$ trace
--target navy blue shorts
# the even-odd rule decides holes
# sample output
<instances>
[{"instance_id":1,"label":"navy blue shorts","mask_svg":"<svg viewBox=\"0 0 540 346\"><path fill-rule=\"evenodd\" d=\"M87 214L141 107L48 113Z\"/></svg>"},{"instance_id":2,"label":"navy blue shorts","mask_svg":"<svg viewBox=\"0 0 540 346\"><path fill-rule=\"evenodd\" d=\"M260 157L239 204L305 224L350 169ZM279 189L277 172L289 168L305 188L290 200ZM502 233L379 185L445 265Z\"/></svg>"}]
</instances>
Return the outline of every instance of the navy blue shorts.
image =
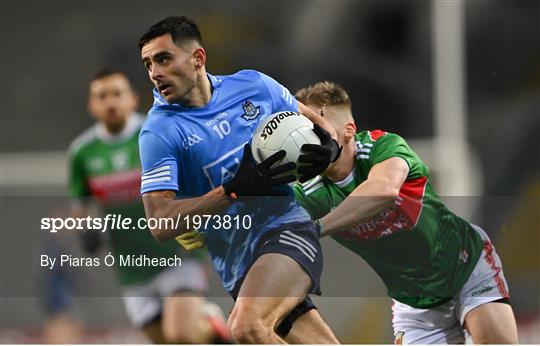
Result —
<instances>
[{"instance_id":1,"label":"navy blue shorts","mask_svg":"<svg viewBox=\"0 0 540 346\"><path fill-rule=\"evenodd\" d=\"M311 278L312 282L309 293L320 295L320 279L323 267L323 259L322 252L319 241L319 234L317 229L312 221L287 224L265 234L259 241L254 257L254 262L264 254L273 253L283 254L295 260ZM278 335L285 337L289 332L294 322L302 315L311 310L316 308L311 299L307 296L303 301L296 306L282 321L277 328ZM236 300L241 284L232 292L232 297Z\"/></svg>"},{"instance_id":2,"label":"navy blue shorts","mask_svg":"<svg viewBox=\"0 0 540 346\"><path fill-rule=\"evenodd\" d=\"M254 256L254 262L264 254L273 253L283 254L295 260L311 278L312 283L309 294L321 295L320 282L323 266L323 257L321 247L319 241L319 234L317 229L313 222L308 222L301 222L284 225L273 230L264 235L259 241Z\"/></svg>"}]
</instances>

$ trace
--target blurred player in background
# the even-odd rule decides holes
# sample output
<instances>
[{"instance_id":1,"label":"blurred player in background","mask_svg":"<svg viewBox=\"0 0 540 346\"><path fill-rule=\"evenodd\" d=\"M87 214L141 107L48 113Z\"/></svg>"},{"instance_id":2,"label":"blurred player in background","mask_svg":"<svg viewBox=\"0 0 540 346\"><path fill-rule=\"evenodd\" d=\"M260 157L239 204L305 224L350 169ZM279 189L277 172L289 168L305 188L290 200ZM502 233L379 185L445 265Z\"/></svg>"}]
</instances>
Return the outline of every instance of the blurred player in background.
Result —
<instances>
[{"instance_id":1,"label":"blurred player in background","mask_svg":"<svg viewBox=\"0 0 540 346\"><path fill-rule=\"evenodd\" d=\"M84 327L79 318L75 307L74 300L76 289L74 268L58 265L49 270L43 272L40 281L42 304L46 316L46 320L43 326L42 342L46 344L74 344L83 342ZM69 242L71 238L77 236L70 232L61 237L50 237L46 238L44 245L46 253L58 259L63 254L68 253L72 250ZM63 218L69 217L70 213L67 207L65 210L59 209L50 214L52 217Z\"/></svg>"},{"instance_id":2,"label":"blurred player in background","mask_svg":"<svg viewBox=\"0 0 540 346\"><path fill-rule=\"evenodd\" d=\"M330 125L295 99L287 89L268 76L254 70L245 70L229 76L215 76L205 73L206 54L199 29L193 21L183 16L167 17L148 29L139 40L142 61L154 86L154 104L141 131L140 148L143 170L141 186L147 217L184 217L178 228L155 228L150 230L159 242L171 239L189 231L185 217L212 215L210 223L202 228L216 269L221 276L224 286L237 301L228 322L234 338L241 343L276 343L292 342L315 343L338 343L335 337L306 296L310 293L320 294L319 281L322 268L322 257L317 230L306 212L296 203L291 188L285 184L296 179L292 173L279 175L296 167L294 163L273 167L274 163L284 157L285 151L278 152L260 164L255 164L248 144L258 123L274 112L299 110L316 123L334 132ZM321 130L321 145L311 149L317 160L310 160L299 170L304 180L317 175L339 156L339 147L329 133ZM223 224L223 215L249 217L251 225L247 230L236 224ZM302 332L289 334L293 322L298 330Z\"/></svg>"},{"instance_id":3,"label":"blurred player in background","mask_svg":"<svg viewBox=\"0 0 540 346\"><path fill-rule=\"evenodd\" d=\"M465 341L464 328L468 331L474 343L517 343L517 329L500 260L488 236L482 229L460 218L447 209L430 185L428 168L400 136L379 130L357 132L352 114L351 101L345 90L332 82L321 82L298 91L296 97L314 111L324 116L337 131L338 142L343 145L342 155L323 174L303 184L295 184L295 196L300 203L321 226L321 236L330 235L341 244L362 257L378 274L387 286L388 293L393 299L393 325L396 343L445 344L459 344Z\"/></svg>"},{"instance_id":4,"label":"blurred player in background","mask_svg":"<svg viewBox=\"0 0 540 346\"><path fill-rule=\"evenodd\" d=\"M120 215L124 218L131 218L133 223L144 216L144 208L139 196L140 182L140 164L138 152L138 137L143 121L142 116L136 113L138 101L126 74L115 70L102 70L93 77L89 86L88 110L97 122L73 141L69 151L70 160L69 191L74 200L73 211L76 217L97 216L92 210L97 206L101 211L101 216L108 214ZM208 285L202 255L184 256L181 266L162 267L158 266L119 266L119 256L140 255L157 258L171 258L177 254L178 246L174 241L158 245L146 229L124 230L111 228L108 232L128 316L133 325L143 330L150 340L156 343L208 343L227 338L226 323L217 306L202 297ZM87 230L83 237L86 250L91 253L95 252L101 243L99 236L100 230Z\"/></svg>"}]
</instances>

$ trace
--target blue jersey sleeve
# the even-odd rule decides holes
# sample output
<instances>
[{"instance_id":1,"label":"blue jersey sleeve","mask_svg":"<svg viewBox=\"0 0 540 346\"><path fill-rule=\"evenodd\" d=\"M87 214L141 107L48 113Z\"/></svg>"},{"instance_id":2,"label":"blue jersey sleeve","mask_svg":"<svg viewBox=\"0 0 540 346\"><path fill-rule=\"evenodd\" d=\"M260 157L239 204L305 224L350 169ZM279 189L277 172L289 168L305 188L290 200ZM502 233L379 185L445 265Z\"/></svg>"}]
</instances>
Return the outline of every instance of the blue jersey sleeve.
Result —
<instances>
[{"instance_id":1,"label":"blue jersey sleeve","mask_svg":"<svg viewBox=\"0 0 540 346\"><path fill-rule=\"evenodd\" d=\"M144 131L140 133L139 142L139 149L142 168L141 187L141 194L152 191L161 190L172 190L179 191L178 180L178 164L173 147L158 135L150 131Z\"/></svg>"},{"instance_id":2,"label":"blue jersey sleeve","mask_svg":"<svg viewBox=\"0 0 540 346\"><path fill-rule=\"evenodd\" d=\"M262 73L256 72L264 85L270 94L272 101L273 108L272 112L287 111L291 111L298 112L298 102L288 89L282 85L272 78Z\"/></svg>"}]
</instances>

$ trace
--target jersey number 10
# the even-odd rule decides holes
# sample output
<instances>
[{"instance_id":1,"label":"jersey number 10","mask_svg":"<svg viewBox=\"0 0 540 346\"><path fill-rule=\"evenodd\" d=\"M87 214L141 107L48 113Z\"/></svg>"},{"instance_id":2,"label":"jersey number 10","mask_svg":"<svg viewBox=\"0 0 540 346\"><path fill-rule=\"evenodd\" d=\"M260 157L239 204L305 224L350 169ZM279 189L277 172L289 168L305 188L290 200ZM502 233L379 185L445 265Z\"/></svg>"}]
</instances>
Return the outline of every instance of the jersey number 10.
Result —
<instances>
[{"instance_id":1,"label":"jersey number 10","mask_svg":"<svg viewBox=\"0 0 540 346\"><path fill-rule=\"evenodd\" d=\"M211 128L219 135L220 139L223 139L225 136L230 134L231 130L229 122L227 120L223 120Z\"/></svg>"}]
</instances>

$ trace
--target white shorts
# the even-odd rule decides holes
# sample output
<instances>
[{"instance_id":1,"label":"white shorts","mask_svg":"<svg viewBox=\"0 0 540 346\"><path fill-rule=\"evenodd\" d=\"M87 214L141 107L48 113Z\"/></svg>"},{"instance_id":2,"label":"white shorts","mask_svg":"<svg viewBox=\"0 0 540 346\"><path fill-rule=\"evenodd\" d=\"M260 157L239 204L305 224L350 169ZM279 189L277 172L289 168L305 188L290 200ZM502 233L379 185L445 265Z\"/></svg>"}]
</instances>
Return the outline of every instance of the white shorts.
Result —
<instances>
[{"instance_id":1,"label":"white shorts","mask_svg":"<svg viewBox=\"0 0 540 346\"><path fill-rule=\"evenodd\" d=\"M486 233L477 226L473 225L474 229L478 232L484 242L483 251L476 266L461 291L450 301L442 305L429 309L418 309L394 300L392 308L393 314L393 327L396 344L465 344L465 332L463 328L464 320L467 313L478 306L505 298L509 298L508 286L504 276L500 259Z\"/></svg>"},{"instance_id":2,"label":"white shorts","mask_svg":"<svg viewBox=\"0 0 540 346\"><path fill-rule=\"evenodd\" d=\"M176 293L184 291L204 293L208 288L208 284L203 264L196 260L190 259L182 260L182 265L168 268L164 270L148 281L142 284L130 285L122 287L122 293L125 306L128 317L134 326L141 328L161 317L164 298L172 296Z\"/></svg>"}]
</instances>

